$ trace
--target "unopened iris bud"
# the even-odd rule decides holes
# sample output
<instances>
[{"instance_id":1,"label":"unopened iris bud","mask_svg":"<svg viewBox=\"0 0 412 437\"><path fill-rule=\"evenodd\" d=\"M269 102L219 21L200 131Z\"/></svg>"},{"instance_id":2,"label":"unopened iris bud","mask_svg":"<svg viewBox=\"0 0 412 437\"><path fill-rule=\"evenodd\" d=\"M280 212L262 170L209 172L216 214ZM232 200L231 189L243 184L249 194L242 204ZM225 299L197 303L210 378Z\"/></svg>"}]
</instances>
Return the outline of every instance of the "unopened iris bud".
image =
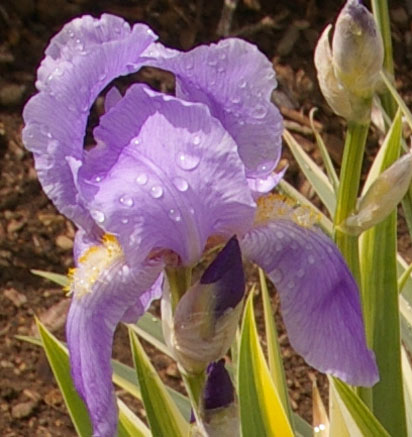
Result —
<instances>
[{"instance_id":1,"label":"unopened iris bud","mask_svg":"<svg viewBox=\"0 0 412 437\"><path fill-rule=\"evenodd\" d=\"M407 153L381 174L370 187L366 193L358 202L357 209L357 213L350 216L338 227L346 233L357 235L384 220L396 207L406 193L411 183L412 177L412 153Z\"/></svg>"},{"instance_id":2,"label":"unopened iris bud","mask_svg":"<svg viewBox=\"0 0 412 437\"><path fill-rule=\"evenodd\" d=\"M382 68L384 56L383 43L372 14L363 6L359 0L348 0L338 17L336 24L332 42L332 50L329 41L329 34L331 26L327 27L319 39L315 52L315 65L317 70L320 87L325 98L334 112L350 121L365 122L369 120L370 114L371 99L377 87L379 80L379 74Z\"/></svg>"},{"instance_id":3,"label":"unopened iris bud","mask_svg":"<svg viewBox=\"0 0 412 437\"><path fill-rule=\"evenodd\" d=\"M245 289L245 283L240 250L237 238L233 237L226 245L207 269L198 282L193 285L183 296L177 305L173 317L166 294L162 300L162 311L163 329L166 340L177 361L187 373L195 374L203 372L210 362L218 360L226 353L232 342L236 332L241 311Z\"/></svg>"},{"instance_id":4,"label":"unopened iris bud","mask_svg":"<svg viewBox=\"0 0 412 437\"><path fill-rule=\"evenodd\" d=\"M201 423L199 423L193 428L192 437L196 436L219 437L238 437L240 434L240 425L238 407L236 402L234 388L230 377L225 367L224 360L220 360L209 365L207 369L207 379L205 384L200 405L200 417Z\"/></svg>"}]
</instances>

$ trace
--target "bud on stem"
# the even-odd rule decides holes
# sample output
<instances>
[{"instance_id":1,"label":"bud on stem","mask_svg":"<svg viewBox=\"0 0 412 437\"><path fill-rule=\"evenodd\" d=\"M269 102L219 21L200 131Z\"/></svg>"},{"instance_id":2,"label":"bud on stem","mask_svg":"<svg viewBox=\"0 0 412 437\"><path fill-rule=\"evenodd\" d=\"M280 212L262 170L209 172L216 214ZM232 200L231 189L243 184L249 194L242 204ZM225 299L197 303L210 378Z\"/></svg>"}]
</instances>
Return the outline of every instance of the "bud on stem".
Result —
<instances>
[{"instance_id":1,"label":"bud on stem","mask_svg":"<svg viewBox=\"0 0 412 437\"><path fill-rule=\"evenodd\" d=\"M330 24L323 32L316 47L314 60L318 75L319 84L324 97L335 113L345 118L349 121L354 121L360 123L368 123L370 115L371 100L378 84L380 72L382 68L384 56L383 43L372 14L357 0L348 0L338 17L336 24L331 49L329 40Z\"/></svg>"}]
</instances>

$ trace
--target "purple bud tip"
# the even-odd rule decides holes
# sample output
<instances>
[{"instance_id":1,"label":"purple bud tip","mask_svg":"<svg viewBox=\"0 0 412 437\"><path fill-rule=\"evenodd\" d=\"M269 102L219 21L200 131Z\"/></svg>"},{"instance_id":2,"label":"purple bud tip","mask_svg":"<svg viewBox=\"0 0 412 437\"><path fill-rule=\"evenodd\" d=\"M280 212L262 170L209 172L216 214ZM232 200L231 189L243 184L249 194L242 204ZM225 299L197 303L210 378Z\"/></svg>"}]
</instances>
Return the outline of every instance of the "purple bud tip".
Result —
<instances>
[{"instance_id":1,"label":"purple bud tip","mask_svg":"<svg viewBox=\"0 0 412 437\"><path fill-rule=\"evenodd\" d=\"M237 238L234 236L228 242L224 248L206 270L200 280L200 284L214 284L216 288L215 316L218 318L229 308L234 308L243 298L245 290L245 281L242 263L241 252Z\"/></svg>"},{"instance_id":2,"label":"purple bud tip","mask_svg":"<svg viewBox=\"0 0 412 437\"><path fill-rule=\"evenodd\" d=\"M346 4L344 8L344 12L348 14L354 22L358 25L360 29L372 35L376 35L376 26L373 17L367 8L363 5L361 1L357 0L349 0Z\"/></svg>"},{"instance_id":3,"label":"purple bud tip","mask_svg":"<svg viewBox=\"0 0 412 437\"><path fill-rule=\"evenodd\" d=\"M217 362L209 364L207 371L208 376L206 382L203 395L204 405L205 410L209 410L227 406L234 402L234 389L229 374L225 368L224 359L222 359Z\"/></svg>"}]
</instances>

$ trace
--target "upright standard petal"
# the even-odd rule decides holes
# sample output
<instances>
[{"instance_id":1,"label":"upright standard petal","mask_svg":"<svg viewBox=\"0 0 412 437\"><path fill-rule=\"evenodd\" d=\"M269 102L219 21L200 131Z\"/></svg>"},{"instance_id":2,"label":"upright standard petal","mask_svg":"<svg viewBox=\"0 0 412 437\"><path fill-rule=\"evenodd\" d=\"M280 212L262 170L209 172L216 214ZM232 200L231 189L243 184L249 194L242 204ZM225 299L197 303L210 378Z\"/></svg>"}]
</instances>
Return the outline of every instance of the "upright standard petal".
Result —
<instances>
[{"instance_id":1,"label":"upright standard petal","mask_svg":"<svg viewBox=\"0 0 412 437\"><path fill-rule=\"evenodd\" d=\"M276 86L275 74L271 63L255 46L240 39L230 38L209 46L199 46L186 53L168 50L158 44L154 44L150 52L154 57L163 58L150 63L164 69L172 71L176 76L176 95L189 101L206 103L213 116L219 119L225 128L235 140L238 146L239 154L246 168L248 178L266 178L275 168L280 158L281 148L282 118L278 110L270 101L272 91Z\"/></svg>"},{"instance_id":2,"label":"upright standard petal","mask_svg":"<svg viewBox=\"0 0 412 437\"><path fill-rule=\"evenodd\" d=\"M179 254L184 264L189 265L197 261L201 255L208 237L217 234L229 237L235 233L245 232L251 226L255 209L255 204L248 189L244 167L238 155L235 142L203 104L189 103L173 97L160 94L143 85L133 85L120 102L101 118L101 124L94 132L99 145L88 153L84 164L79 171L79 187L83 197L102 228L109 233L117 235L128 259L143 260L153 248L169 249Z\"/></svg>"},{"instance_id":3,"label":"upright standard petal","mask_svg":"<svg viewBox=\"0 0 412 437\"><path fill-rule=\"evenodd\" d=\"M83 146L88 115L91 106L101 90L116 77L138 70L141 65L141 56L144 51L156 38L150 28L142 24L137 24L132 28L121 18L105 14L99 19L86 16L71 21L51 40L38 72L38 78L36 85L40 92L27 103L23 113L25 124L23 139L26 147L34 153L38 176L45 192L61 212L85 229L90 230L94 221L79 200L73 173L73 167L77 168L83 160Z\"/></svg>"},{"instance_id":4,"label":"upright standard petal","mask_svg":"<svg viewBox=\"0 0 412 437\"><path fill-rule=\"evenodd\" d=\"M86 403L93 425L94 435L101 437L112 437L116 435L117 419L116 401L111 381L112 369L110 364L113 336L116 327L120 320L143 314L147 303L147 298L158 286L158 278L163 266L161 262L148 262L132 269L126 264L120 247L114 237L105 237L101 245L93 246L86 250L79 259L77 268L72 274L72 286L73 298L67 320L66 333L69 349L72 374L76 388Z\"/></svg>"},{"instance_id":5,"label":"upright standard petal","mask_svg":"<svg viewBox=\"0 0 412 437\"><path fill-rule=\"evenodd\" d=\"M246 234L241 244L244 255L264 269L277 288L281 299L282 313L291 343L298 353L302 355L309 364L321 371L338 377L352 385L361 386L370 386L378 382L378 373L373 352L367 349L358 288L341 255L331 240L318 230L305 228L285 219L279 219L270 221L255 228Z\"/></svg>"}]
</instances>

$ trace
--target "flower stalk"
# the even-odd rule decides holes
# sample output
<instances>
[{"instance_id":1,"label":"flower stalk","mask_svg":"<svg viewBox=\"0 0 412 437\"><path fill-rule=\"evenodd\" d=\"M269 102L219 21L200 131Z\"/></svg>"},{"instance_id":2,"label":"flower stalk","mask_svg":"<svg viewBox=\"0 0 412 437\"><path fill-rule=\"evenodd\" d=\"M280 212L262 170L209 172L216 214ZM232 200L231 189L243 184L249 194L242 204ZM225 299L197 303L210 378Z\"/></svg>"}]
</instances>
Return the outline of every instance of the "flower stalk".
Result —
<instances>
[{"instance_id":1,"label":"flower stalk","mask_svg":"<svg viewBox=\"0 0 412 437\"><path fill-rule=\"evenodd\" d=\"M366 141L369 128L369 123L365 124L360 124L353 122L349 123L345 141L344 152L340 176L336 212L335 210L334 224L335 228L347 218L356 207L360 183L360 179L363 159ZM357 236L349 235L337 229L335 229L335 241L346 260L355 278L360 286L359 248Z\"/></svg>"}]
</instances>

